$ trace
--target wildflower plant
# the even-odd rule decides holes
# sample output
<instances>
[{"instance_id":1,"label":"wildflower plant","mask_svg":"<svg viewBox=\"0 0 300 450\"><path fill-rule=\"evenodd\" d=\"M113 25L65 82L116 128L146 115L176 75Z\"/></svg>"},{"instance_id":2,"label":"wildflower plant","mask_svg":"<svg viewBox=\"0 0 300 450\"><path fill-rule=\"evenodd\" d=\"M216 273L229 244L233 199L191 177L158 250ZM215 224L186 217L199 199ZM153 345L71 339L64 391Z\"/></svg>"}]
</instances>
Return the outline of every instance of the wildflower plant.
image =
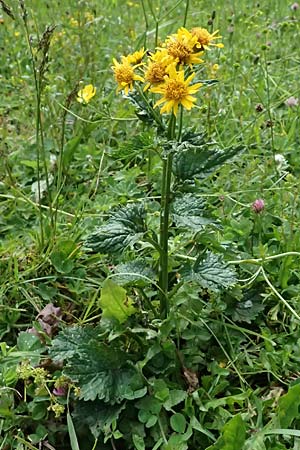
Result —
<instances>
[{"instance_id":1,"label":"wildflower plant","mask_svg":"<svg viewBox=\"0 0 300 450\"><path fill-rule=\"evenodd\" d=\"M196 107L200 97L205 87L216 83L216 79L203 79L206 70L209 74L215 74L217 65L213 64L214 70L210 69L211 64L205 64L205 52L211 48L222 48L224 44L215 42L221 38L217 31L212 33L203 28L196 27L189 30L182 26L176 33L172 34L154 51L145 52L144 48L131 54L121 56L120 62L114 58L112 68L117 86L117 93L122 93L134 104L138 106L136 113L142 120L146 120L157 128L157 136L161 143L162 174L161 193L160 227L159 236L156 240L156 247L159 251L159 294L161 303L160 310L163 317L167 316L169 309L168 300L169 278L168 274L169 270L168 243L170 220L170 208L171 200L175 193L170 191L175 177L174 166L184 154L185 156L179 166L187 164L189 150L196 149L195 141L200 138L200 134L194 133L193 138L194 142L187 137L189 133L183 132L184 110L189 111ZM195 157L200 159L209 155L200 152ZM96 241L93 236L88 242L94 247ZM217 166L219 162L217 158L212 164ZM232 156L232 151L227 154L228 158Z\"/></svg>"},{"instance_id":2,"label":"wildflower plant","mask_svg":"<svg viewBox=\"0 0 300 450\"><path fill-rule=\"evenodd\" d=\"M223 150L214 142L207 142L205 132L188 126L184 116L197 107L207 86L213 86L217 81L209 76L217 71L215 64L205 62L207 48L221 48L222 44L213 44L222 37L201 28L190 31L182 26L153 51L140 50L113 60L112 70L116 84L116 91L134 106L136 115L152 135L147 145L158 159L159 168L158 179L155 187L149 170L147 181L157 195L146 196L141 200L123 205L111 211L106 221L87 235L84 246L86 253L102 253L107 276L101 285L101 292L98 305L101 309L101 321L95 328L75 327L64 328L52 342L50 355L53 360L63 362L63 374L80 388L79 401L74 412L74 420L85 423L88 416L108 417L102 425L91 422L88 425L95 439L127 441L128 448L174 448L178 444L184 450L193 432L192 422L187 423L183 405L173 408L181 403L191 401L187 393L197 391L199 380L189 356L180 350L179 335L186 329L188 317L182 326L181 312L194 319L195 312L190 303L194 294L206 289L213 295L219 295L236 285L235 270L224 261L224 255L215 253L214 248L201 241L201 231L217 226L199 193L207 178L241 150L241 146Z\"/></svg>"}]
</instances>

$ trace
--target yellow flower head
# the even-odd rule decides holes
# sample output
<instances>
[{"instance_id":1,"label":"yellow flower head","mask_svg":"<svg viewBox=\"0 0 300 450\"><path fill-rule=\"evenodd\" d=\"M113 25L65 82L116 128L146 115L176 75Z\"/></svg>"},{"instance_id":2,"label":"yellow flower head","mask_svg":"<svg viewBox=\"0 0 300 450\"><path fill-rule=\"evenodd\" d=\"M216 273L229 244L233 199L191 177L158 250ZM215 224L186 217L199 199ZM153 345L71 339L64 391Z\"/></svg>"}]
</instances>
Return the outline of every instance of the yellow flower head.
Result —
<instances>
[{"instance_id":1,"label":"yellow flower head","mask_svg":"<svg viewBox=\"0 0 300 450\"><path fill-rule=\"evenodd\" d=\"M173 63L173 59L168 53L166 49L162 49L164 50L158 51L150 56L150 60L146 68L145 75L145 79L147 83L144 89L145 91L151 85L156 85L164 81L164 78L168 71L168 67Z\"/></svg>"},{"instance_id":2,"label":"yellow flower head","mask_svg":"<svg viewBox=\"0 0 300 450\"><path fill-rule=\"evenodd\" d=\"M125 57L129 64L134 64L132 65L140 64L144 56L145 52L144 48L143 48L138 51L137 51L132 54L130 54Z\"/></svg>"},{"instance_id":3,"label":"yellow flower head","mask_svg":"<svg viewBox=\"0 0 300 450\"><path fill-rule=\"evenodd\" d=\"M84 16L87 22L93 22L95 18L94 16L91 12L87 11L84 14Z\"/></svg>"},{"instance_id":4,"label":"yellow flower head","mask_svg":"<svg viewBox=\"0 0 300 450\"><path fill-rule=\"evenodd\" d=\"M176 34L169 36L164 45L166 48L168 53L177 63L182 64L186 64L190 65L204 62L199 57L203 53L197 50L197 36L193 35L186 29L181 27Z\"/></svg>"},{"instance_id":5,"label":"yellow flower head","mask_svg":"<svg viewBox=\"0 0 300 450\"><path fill-rule=\"evenodd\" d=\"M197 38L196 47L201 50L208 50L210 46L214 46L219 48L223 48L225 46L221 43L214 43L213 41L222 37L218 35L219 30L217 30L211 34L212 33L209 33L207 29L202 28L198 27L196 27L191 30L191 34L195 37Z\"/></svg>"},{"instance_id":6,"label":"yellow flower head","mask_svg":"<svg viewBox=\"0 0 300 450\"><path fill-rule=\"evenodd\" d=\"M71 16L69 23L70 21L70 25L73 27L78 27L79 25L79 24L78 20L72 17Z\"/></svg>"},{"instance_id":7,"label":"yellow flower head","mask_svg":"<svg viewBox=\"0 0 300 450\"><path fill-rule=\"evenodd\" d=\"M217 64L212 64L214 65L210 65L209 68L210 75L213 77L216 77L217 75L217 73L219 69L219 65Z\"/></svg>"},{"instance_id":8,"label":"yellow flower head","mask_svg":"<svg viewBox=\"0 0 300 450\"><path fill-rule=\"evenodd\" d=\"M124 56L122 58L122 62L120 63L115 59L113 59L114 66L111 67L114 72L114 77L118 84L117 92L123 90L127 96L129 91L133 90L134 81L139 81L144 82L144 80L140 75L135 74L134 69L139 65L132 66Z\"/></svg>"},{"instance_id":9,"label":"yellow flower head","mask_svg":"<svg viewBox=\"0 0 300 450\"><path fill-rule=\"evenodd\" d=\"M77 100L80 104L81 103L87 104L93 98L96 93L96 87L95 87L91 84L86 86L78 92L77 96Z\"/></svg>"},{"instance_id":10,"label":"yellow flower head","mask_svg":"<svg viewBox=\"0 0 300 450\"><path fill-rule=\"evenodd\" d=\"M194 85L190 85L196 73L192 73L185 81L184 76L184 69L176 70L175 63L168 68L168 74L164 78L164 82L155 87L151 88L150 91L158 94L162 94L164 96L157 101L154 107L158 106L164 103L160 110L161 114L165 112L173 112L176 117L179 105L181 105L189 111L193 106L196 98L191 95L196 93L202 85L202 83L195 83Z\"/></svg>"}]
</instances>

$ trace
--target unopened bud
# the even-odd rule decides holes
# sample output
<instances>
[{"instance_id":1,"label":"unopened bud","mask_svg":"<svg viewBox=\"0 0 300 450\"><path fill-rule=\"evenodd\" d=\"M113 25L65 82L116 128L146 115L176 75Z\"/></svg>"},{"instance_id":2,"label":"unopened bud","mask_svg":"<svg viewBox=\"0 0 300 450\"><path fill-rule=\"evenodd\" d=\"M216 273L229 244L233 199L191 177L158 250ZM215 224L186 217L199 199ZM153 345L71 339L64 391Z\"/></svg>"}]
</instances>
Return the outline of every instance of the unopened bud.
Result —
<instances>
[{"instance_id":1,"label":"unopened bud","mask_svg":"<svg viewBox=\"0 0 300 450\"><path fill-rule=\"evenodd\" d=\"M53 393L55 396L64 397L66 396L66 389L63 387L57 387L53 389Z\"/></svg>"},{"instance_id":2,"label":"unopened bud","mask_svg":"<svg viewBox=\"0 0 300 450\"><path fill-rule=\"evenodd\" d=\"M299 9L299 4L296 2L291 5L291 10L293 10L294 11Z\"/></svg>"},{"instance_id":3,"label":"unopened bud","mask_svg":"<svg viewBox=\"0 0 300 450\"><path fill-rule=\"evenodd\" d=\"M260 199L256 199L253 203L252 205L252 209L255 213L259 214L260 213L264 210L265 205L264 200Z\"/></svg>"}]
</instances>

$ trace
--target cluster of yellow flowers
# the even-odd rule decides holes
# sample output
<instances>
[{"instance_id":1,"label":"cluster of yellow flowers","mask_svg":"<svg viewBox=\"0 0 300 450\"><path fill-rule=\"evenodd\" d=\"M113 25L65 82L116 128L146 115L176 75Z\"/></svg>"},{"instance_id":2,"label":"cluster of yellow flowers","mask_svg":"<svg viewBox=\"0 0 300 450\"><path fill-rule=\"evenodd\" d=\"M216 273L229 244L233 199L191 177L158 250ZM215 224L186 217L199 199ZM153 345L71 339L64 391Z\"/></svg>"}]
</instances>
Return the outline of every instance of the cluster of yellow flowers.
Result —
<instances>
[{"instance_id":1,"label":"cluster of yellow flowers","mask_svg":"<svg viewBox=\"0 0 300 450\"><path fill-rule=\"evenodd\" d=\"M213 42L222 37L218 35L218 30L212 33L203 28L197 27L190 30L182 27L176 33L168 37L161 47L157 48L156 52L146 52L142 49L132 54L126 56L122 56L120 62L113 58L113 70L115 79L118 85L117 92L124 91L126 95L134 89L134 83L137 81L144 83L144 91L149 90L156 94L160 94L163 96L155 103L154 107L161 106L160 112L177 114L179 105L189 110L193 107L196 99L192 94L196 94L202 85L200 82L194 83L192 82L196 74L193 67L204 62L201 58L206 50L211 46L222 48L224 44ZM142 62L146 54L148 62Z\"/></svg>"}]
</instances>

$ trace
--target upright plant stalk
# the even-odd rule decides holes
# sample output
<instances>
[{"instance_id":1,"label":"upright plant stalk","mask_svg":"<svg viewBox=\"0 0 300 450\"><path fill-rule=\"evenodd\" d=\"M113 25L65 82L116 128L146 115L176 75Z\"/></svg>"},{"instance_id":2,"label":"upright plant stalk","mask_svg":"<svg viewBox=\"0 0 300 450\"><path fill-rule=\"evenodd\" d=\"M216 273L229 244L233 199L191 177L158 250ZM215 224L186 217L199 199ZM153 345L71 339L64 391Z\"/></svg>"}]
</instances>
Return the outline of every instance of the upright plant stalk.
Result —
<instances>
[{"instance_id":1,"label":"upright plant stalk","mask_svg":"<svg viewBox=\"0 0 300 450\"><path fill-rule=\"evenodd\" d=\"M169 312L168 289L168 245L169 223L170 200L172 171L172 163L173 155L170 151L163 160L162 184L161 203L160 228L160 248L161 246L160 262L159 285L161 290L160 293L160 310L161 318L166 318ZM173 140L175 135L176 118L173 114L170 118L168 132L168 141Z\"/></svg>"},{"instance_id":2,"label":"upright plant stalk","mask_svg":"<svg viewBox=\"0 0 300 450\"><path fill-rule=\"evenodd\" d=\"M22 13L22 18L25 30L26 38L30 54L36 93L36 150L37 172L38 196L40 227L41 248L45 246L45 241L44 222L43 220L41 194L41 170L43 165L45 176L47 191L49 198L49 207L51 226L51 230L53 230L53 217L52 202L46 156L45 147L43 125L41 111L41 101L43 77L47 68L48 56L48 52L50 44L50 40L55 27L47 27L38 45L38 51L42 51L42 60L39 66L37 66L31 42L27 19L27 13L24 1L23 0L19 0Z\"/></svg>"},{"instance_id":3,"label":"upright plant stalk","mask_svg":"<svg viewBox=\"0 0 300 450\"><path fill-rule=\"evenodd\" d=\"M145 24L144 42L144 48L147 48L147 35L149 27L148 19L146 10L144 2L144 0L141 0L141 1L143 12Z\"/></svg>"},{"instance_id":4,"label":"upright plant stalk","mask_svg":"<svg viewBox=\"0 0 300 450\"><path fill-rule=\"evenodd\" d=\"M186 5L184 19L183 23L183 27L186 27L187 18L188 14L189 4L189 0L186 0Z\"/></svg>"},{"instance_id":5,"label":"upright plant stalk","mask_svg":"<svg viewBox=\"0 0 300 450\"><path fill-rule=\"evenodd\" d=\"M39 208L40 232L41 246L44 247L44 229L43 216L41 204L41 168L40 145L40 89L39 82L37 76L35 62L32 48L30 40L30 36L27 23L27 13L24 2L20 0L20 4L22 12L22 17L25 30L27 43L30 53L32 66L35 85L37 100L36 126L36 146L37 154L36 152L37 172L38 198Z\"/></svg>"},{"instance_id":6,"label":"upright plant stalk","mask_svg":"<svg viewBox=\"0 0 300 450\"><path fill-rule=\"evenodd\" d=\"M154 46L157 47L158 41L159 22L159 19L154 11L151 1L152 0L148 0L148 5L152 16L155 22L155 41Z\"/></svg>"}]
</instances>

